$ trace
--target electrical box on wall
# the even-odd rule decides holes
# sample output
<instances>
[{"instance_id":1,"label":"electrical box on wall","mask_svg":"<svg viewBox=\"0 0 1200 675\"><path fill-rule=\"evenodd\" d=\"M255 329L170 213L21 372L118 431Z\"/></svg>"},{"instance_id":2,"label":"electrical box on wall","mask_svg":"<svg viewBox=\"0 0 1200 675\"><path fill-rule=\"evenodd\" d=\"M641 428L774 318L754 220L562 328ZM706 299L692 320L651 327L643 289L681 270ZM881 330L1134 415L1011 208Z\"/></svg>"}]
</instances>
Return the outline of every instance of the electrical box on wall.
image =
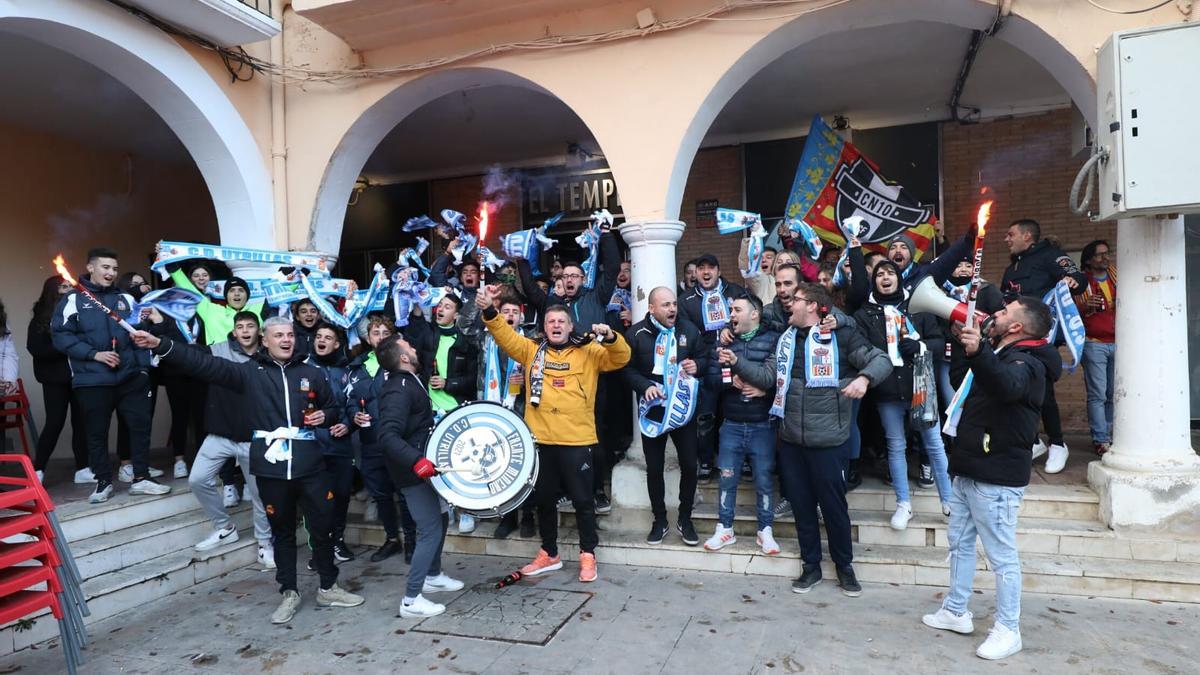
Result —
<instances>
[{"instance_id":1,"label":"electrical box on wall","mask_svg":"<svg viewBox=\"0 0 1200 675\"><path fill-rule=\"evenodd\" d=\"M1110 154L1107 160L1099 164L1099 219L1165 214L1200 213L1200 24L1179 24L1114 33L1105 43L1098 54L1096 143Z\"/></svg>"}]
</instances>

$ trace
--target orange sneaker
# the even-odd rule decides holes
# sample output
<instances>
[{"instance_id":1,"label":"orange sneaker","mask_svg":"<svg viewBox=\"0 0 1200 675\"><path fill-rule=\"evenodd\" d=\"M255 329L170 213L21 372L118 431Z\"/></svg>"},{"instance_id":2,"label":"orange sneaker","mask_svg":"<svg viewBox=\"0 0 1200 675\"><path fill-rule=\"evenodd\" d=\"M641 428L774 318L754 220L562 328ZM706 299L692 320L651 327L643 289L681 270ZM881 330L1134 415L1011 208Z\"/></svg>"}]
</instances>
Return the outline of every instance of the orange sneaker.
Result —
<instances>
[{"instance_id":1,"label":"orange sneaker","mask_svg":"<svg viewBox=\"0 0 1200 675\"><path fill-rule=\"evenodd\" d=\"M535 576L561 569L562 565L561 558L557 556L551 557L544 549L540 549L534 561L520 569L522 576Z\"/></svg>"},{"instance_id":2,"label":"orange sneaker","mask_svg":"<svg viewBox=\"0 0 1200 675\"><path fill-rule=\"evenodd\" d=\"M585 552L581 552L579 561L580 565L579 577L579 581L584 582L592 582L598 579L596 562L594 554Z\"/></svg>"}]
</instances>

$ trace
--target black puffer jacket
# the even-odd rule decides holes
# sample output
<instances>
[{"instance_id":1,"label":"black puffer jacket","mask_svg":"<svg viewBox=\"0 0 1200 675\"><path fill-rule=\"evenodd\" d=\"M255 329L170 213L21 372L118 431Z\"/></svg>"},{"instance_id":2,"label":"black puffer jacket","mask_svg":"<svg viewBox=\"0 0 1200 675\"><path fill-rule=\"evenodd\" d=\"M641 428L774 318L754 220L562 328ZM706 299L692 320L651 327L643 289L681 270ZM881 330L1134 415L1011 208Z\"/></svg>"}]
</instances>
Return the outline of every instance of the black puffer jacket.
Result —
<instances>
[{"instance_id":1,"label":"black puffer jacket","mask_svg":"<svg viewBox=\"0 0 1200 675\"><path fill-rule=\"evenodd\" d=\"M1079 270L1074 261L1059 248L1051 244L1043 238L1024 252L1010 256L1011 263L1004 271L1000 289L1006 298L1022 295L1034 296L1040 299L1062 278L1069 276L1075 279L1077 286L1071 293L1076 294L1081 293L1087 288L1088 282L1085 274Z\"/></svg>"},{"instance_id":2,"label":"black puffer jacket","mask_svg":"<svg viewBox=\"0 0 1200 675\"><path fill-rule=\"evenodd\" d=\"M902 401L907 403L911 401L913 390L913 367L911 358L903 358L903 366L893 366L891 374L876 386L872 393L876 401ZM869 300L864 306L857 311L854 318L860 329L873 346L887 353L887 341L885 311L883 305ZM946 339L935 316L923 312L908 315L921 340L935 359L944 358ZM907 314L906 308L901 304L900 310Z\"/></svg>"},{"instance_id":3,"label":"black puffer jacket","mask_svg":"<svg viewBox=\"0 0 1200 675\"><path fill-rule=\"evenodd\" d=\"M655 347L659 332L647 314L646 318L632 325L624 335L631 348L631 358L620 372L625 381L635 394L640 399L651 386L663 384L663 376L653 373L655 357ZM703 377L708 365L709 353L702 350L702 341L698 329L685 318L679 315L676 322L677 363L690 358L697 363L696 377Z\"/></svg>"},{"instance_id":4,"label":"black puffer jacket","mask_svg":"<svg viewBox=\"0 0 1200 675\"><path fill-rule=\"evenodd\" d=\"M348 383L350 388L346 404L348 416L352 422L356 413L362 411L371 416L373 422L367 427L355 427L362 446L363 456L379 455L378 439L380 414L379 403L383 387L387 379L387 372L380 366L372 377L365 364L374 352L365 352L348 365Z\"/></svg>"},{"instance_id":5,"label":"black puffer jacket","mask_svg":"<svg viewBox=\"0 0 1200 675\"><path fill-rule=\"evenodd\" d=\"M340 420L342 412L337 406L323 374L296 356L286 363L276 362L264 349L245 363L235 363L174 344L169 338L164 338L154 352L183 372L211 384L219 384L242 394L251 431L272 431L281 427L303 427L304 410L311 397L318 409L324 411L325 421L321 426L328 427ZM291 442L292 456L289 461L272 463L266 460L267 443L262 439L252 439L250 450L250 470L254 476L290 480L323 471L325 466L322 451L316 440L297 440Z\"/></svg>"},{"instance_id":6,"label":"black puffer jacket","mask_svg":"<svg viewBox=\"0 0 1200 675\"><path fill-rule=\"evenodd\" d=\"M52 340L52 334L49 325L41 325L36 318L30 321L27 333L27 349L33 358L33 367L36 380L43 384L72 384L71 371L68 362L68 357L54 347Z\"/></svg>"},{"instance_id":7,"label":"black puffer jacket","mask_svg":"<svg viewBox=\"0 0 1200 675\"><path fill-rule=\"evenodd\" d=\"M766 396L744 399L740 391L731 385L724 385L719 378L715 384L721 389L721 404L725 420L744 423L767 421L775 390L773 386L766 390ZM739 360L744 359L751 363L763 363L774 354L779 333L761 326L749 340L737 335L728 348L736 354Z\"/></svg>"},{"instance_id":8,"label":"black puffer jacket","mask_svg":"<svg viewBox=\"0 0 1200 675\"><path fill-rule=\"evenodd\" d=\"M1007 346L998 353L985 343L976 355L955 364L954 380L959 383L968 368L974 373L972 387L965 401L949 463L949 474L967 477L980 482L1013 487L1027 486L1031 475L1032 451L1041 415L1046 376L1057 378L1062 369L1060 354L1043 340L1028 340Z\"/></svg>"},{"instance_id":9,"label":"black puffer jacket","mask_svg":"<svg viewBox=\"0 0 1200 675\"><path fill-rule=\"evenodd\" d=\"M324 375L339 414L332 424L344 424L351 429L354 428L347 404L347 389L349 385L349 370L346 358L337 352L327 357L320 357L314 350L304 362L316 368ZM334 438L326 427L314 430L318 441L327 456L353 457L354 453L352 440L349 434Z\"/></svg>"},{"instance_id":10,"label":"black puffer jacket","mask_svg":"<svg viewBox=\"0 0 1200 675\"><path fill-rule=\"evenodd\" d=\"M147 370L150 364L150 350L136 348L128 333L83 293L73 290L63 297L56 306L51 325L54 348L69 358L73 388L94 386L116 386ZM101 303L128 321L133 310L133 297L112 287L102 288L93 284L85 275L80 281ZM120 365L115 369L94 360L96 353L115 350L120 358Z\"/></svg>"},{"instance_id":11,"label":"black puffer jacket","mask_svg":"<svg viewBox=\"0 0 1200 675\"><path fill-rule=\"evenodd\" d=\"M432 329L432 340L426 341L419 351L419 357L424 368L432 374L432 366L437 357L438 346L443 335L453 335L454 341L448 351L446 364L437 364L446 373L444 391L461 403L475 398L478 372L478 362L479 350L474 340L464 334L456 327L445 329L433 324Z\"/></svg>"},{"instance_id":12,"label":"black puffer jacket","mask_svg":"<svg viewBox=\"0 0 1200 675\"><path fill-rule=\"evenodd\" d=\"M251 442L253 431L248 407L242 394L219 384L207 386L204 416L204 426L207 433L223 437L235 442ZM207 347L185 345L176 342L175 349L189 349L206 350L214 356L235 363L244 363L250 360L251 356L245 353L235 339L231 337ZM194 382L195 386L205 387L202 383Z\"/></svg>"},{"instance_id":13,"label":"black puffer jacket","mask_svg":"<svg viewBox=\"0 0 1200 675\"><path fill-rule=\"evenodd\" d=\"M423 480L414 474L412 468L417 461L425 456L424 447L433 423L432 407L424 384L415 374L398 372L389 374L381 394L378 439L389 473L396 487L408 487L419 484Z\"/></svg>"},{"instance_id":14,"label":"black puffer jacket","mask_svg":"<svg viewBox=\"0 0 1200 675\"><path fill-rule=\"evenodd\" d=\"M690 292L678 301L680 313L700 331L704 350L710 354L715 350L719 330L705 331L704 326L703 298L704 294L702 289L698 283ZM722 276L719 282L723 284L723 295L727 302L747 296L747 291L741 286L725 281Z\"/></svg>"}]
</instances>

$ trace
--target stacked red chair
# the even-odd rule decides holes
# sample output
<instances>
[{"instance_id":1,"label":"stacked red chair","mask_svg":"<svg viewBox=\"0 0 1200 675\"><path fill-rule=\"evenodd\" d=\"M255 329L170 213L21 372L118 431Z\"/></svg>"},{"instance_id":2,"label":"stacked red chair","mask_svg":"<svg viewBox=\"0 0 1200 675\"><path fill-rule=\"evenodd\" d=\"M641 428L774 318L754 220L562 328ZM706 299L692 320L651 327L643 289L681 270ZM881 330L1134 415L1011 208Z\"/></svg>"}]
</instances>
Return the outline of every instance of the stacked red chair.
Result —
<instances>
[{"instance_id":1,"label":"stacked red chair","mask_svg":"<svg viewBox=\"0 0 1200 675\"><path fill-rule=\"evenodd\" d=\"M0 588L0 625L24 619L47 609L58 623L68 673L74 675L83 660L82 649L86 646L87 636L83 618L89 614L81 586L82 581L66 540L54 512L54 506L48 494L37 478L28 455L0 454Z\"/></svg>"},{"instance_id":2,"label":"stacked red chair","mask_svg":"<svg viewBox=\"0 0 1200 675\"><path fill-rule=\"evenodd\" d=\"M15 393L0 398L0 428L5 432L10 429L17 429L25 456L31 456L31 447L36 447L38 440L38 432L32 416L30 404L23 384L23 380L18 378L17 383L18 387ZM26 427L29 431L28 437L26 433Z\"/></svg>"}]
</instances>

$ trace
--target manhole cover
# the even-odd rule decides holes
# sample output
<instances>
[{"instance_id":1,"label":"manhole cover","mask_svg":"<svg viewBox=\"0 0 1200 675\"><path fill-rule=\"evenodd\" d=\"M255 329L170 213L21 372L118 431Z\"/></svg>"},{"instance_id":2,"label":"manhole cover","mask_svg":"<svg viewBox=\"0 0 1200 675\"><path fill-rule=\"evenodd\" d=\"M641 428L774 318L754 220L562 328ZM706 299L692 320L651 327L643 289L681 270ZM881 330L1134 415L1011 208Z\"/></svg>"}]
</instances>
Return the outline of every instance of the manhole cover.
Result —
<instances>
[{"instance_id":1,"label":"manhole cover","mask_svg":"<svg viewBox=\"0 0 1200 675\"><path fill-rule=\"evenodd\" d=\"M448 603L446 613L422 621L411 631L431 634L459 636L523 644L546 645L565 623L591 598L592 593L518 586L503 589L473 588Z\"/></svg>"}]
</instances>

